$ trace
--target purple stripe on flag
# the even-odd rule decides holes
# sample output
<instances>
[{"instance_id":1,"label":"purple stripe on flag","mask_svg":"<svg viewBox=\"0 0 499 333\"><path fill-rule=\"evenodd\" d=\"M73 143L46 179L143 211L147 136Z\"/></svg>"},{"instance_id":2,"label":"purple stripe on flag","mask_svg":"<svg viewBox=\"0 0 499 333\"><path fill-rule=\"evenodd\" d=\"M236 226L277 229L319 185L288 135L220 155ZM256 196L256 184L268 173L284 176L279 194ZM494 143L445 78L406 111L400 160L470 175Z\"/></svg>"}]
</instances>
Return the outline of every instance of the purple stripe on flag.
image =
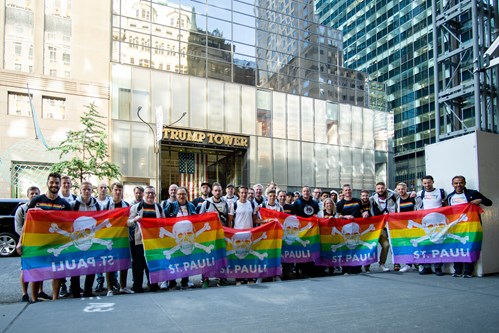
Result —
<instances>
[{"instance_id":1,"label":"purple stripe on flag","mask_svg":"<svg viewBox=\"0 0 499 333\"><path fill-rule=\"evenodd\" d=\"M209 259L204 260L199 260L188 262L184 262L182 266L177 266L169 265L166 269L160 270L154 272L150 272L150 282L155 283L196 275L201 274L213 276L214 273L219 271L227 265L226 257L221 258L216 261L213 256L213 262Z\"/></svg>"},{"instance_id":2,"label":"purple stripe on flag","mask_svg":"<svg viewBox=\"0 0 499 333\"><path fill-rule=\"evenodd\" d=\"M264 267L259 265L256 267L245 268L246 265L237 265L233 267L224 268L216 277L225 278L263 278L279 276L282 274L282 270L281 266L263 269Z\"/></svg>"},{"instance_id":3,"label":"purple stripe on flag","mask_svg":"<svg viewBox=\"0 0 499 333\"><path fill-rule=\"evenodd\" d=\"M101 273L118 271L128 269L131 267L131 262L129 258L122 259L114 259L110 265L109 258L104 266L101 261L96 261L95 265L89 265L84 261L80 263L78 260L76 260L54 263L49 267L25 270L23 271L24 275L24 281L27 282L39 281L62 278L74 276L78 276Z\"/></svg>"},{"instance_id":4,"label":"purple stripe on flag","mask_svg":"<svg viewBox=\"0 0 499 333\"><path fill-rule=\"evenodd\" d=\"M441 256L440 251L436 250L435 254L429 253L423 257L421 256L417 257L412 254L408 255L394 255L394 262L402 264L421 264L442 263L446 263L463 262L467 263L474 262L478 260L480 256L480 251L474 251L470 252L468 257L466 252L457 256Z\"/></svg>"}]
</instances>

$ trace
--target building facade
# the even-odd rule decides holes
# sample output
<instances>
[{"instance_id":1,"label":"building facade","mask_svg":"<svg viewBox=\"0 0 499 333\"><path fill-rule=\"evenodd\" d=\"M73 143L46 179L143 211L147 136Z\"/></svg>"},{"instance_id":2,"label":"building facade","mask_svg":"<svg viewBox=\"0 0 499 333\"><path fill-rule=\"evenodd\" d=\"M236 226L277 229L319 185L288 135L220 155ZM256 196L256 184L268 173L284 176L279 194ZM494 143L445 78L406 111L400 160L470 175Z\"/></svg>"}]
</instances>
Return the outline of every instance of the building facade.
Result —
<instances>
[{"instance_id":1,"label":"building facade","mask_svg":"<svg viewBox=\"0 0 499 333\"><path fill-rule=\"evenodd\" d=\"M173 183L186 186L194 198L201 182L219 182L224 186L275 182L283 189L294 190L306 185L332 189L350 182L355 189L373 189L376 181L389 179L393 128L392 114L383 110L383 86L367 81L364 73L341 68L343 56L339 42L340 33L307 20L311 15L311 2L283 1L277 7L270 1L175 1L115 0L111 3L94 1L87 4L92 10L81 11L79 2L67 0L71 22L48 24L46 3L60 5L59 1L25 1L34 8L24 10L33 16L33 52L41 52L45 40L41 31L63 29L64 34L53 33L55 54L48 48L34 60L33 72L23 68L3 68L1 72L13 75L25 75L27 81L36 73L41 78L54 80L54 91L72 105L84 104L95 95L83 93L81 97L59 89L62 82L96 92L100 86L107 94L102 95L102 108L108 118L111 161L119 164L127 190L138 184L152 184L164 189ZM70 122L57 119L49 124L41 118L40 127L45 136L54 128L69 128ZM2 196L23 191L14 190L19 182L9 173L2 189ZM2 164L10 167L15 160L36 162L38 155L2 159ZM275 30L276 24L297 19L303 23L290 29ZM46 56L63 62L46 68ZM12 129L19 116L4 114L12 122L5 128ZM3 92L6 97L15 88L5 82ZM316 27L312 37L303 39L312 23ZM335 71L327 67L331 58L335 58ZM10 149L13 143L2 148L1 155ZM70 119L78 120L79 112L73 112ZM8 1L4 1L4 9L14 6ZM25 127L31 126L26 116ZM82 39L83 30L89 40Z\"/></svg>"},{"instance_id":2,"label":"building facade","mask_svg":"<svg viewBox=\"0 0 499 333\"><path fill-rule=\"evenodd\" d=\"M378 0L359 1L347 0L316 0L315 4L320 23L343 31L345 67L368 72L370 80L386 83L386 96L389 109L394 113L395 131L394 146L396 171L394 180L406 182L410 188L418 187L420 178L425 174L424 146L449 137L439 133L451 133L459 135L475 130L483 130L497 133L499 79L497 70L482 71L480 65L482 54L498 35L499 17L497 1L476 1L466 0L446 1L406 0L400 1ZM434 92L438 87L437 100Z\"/></svg>"}]
</instances>

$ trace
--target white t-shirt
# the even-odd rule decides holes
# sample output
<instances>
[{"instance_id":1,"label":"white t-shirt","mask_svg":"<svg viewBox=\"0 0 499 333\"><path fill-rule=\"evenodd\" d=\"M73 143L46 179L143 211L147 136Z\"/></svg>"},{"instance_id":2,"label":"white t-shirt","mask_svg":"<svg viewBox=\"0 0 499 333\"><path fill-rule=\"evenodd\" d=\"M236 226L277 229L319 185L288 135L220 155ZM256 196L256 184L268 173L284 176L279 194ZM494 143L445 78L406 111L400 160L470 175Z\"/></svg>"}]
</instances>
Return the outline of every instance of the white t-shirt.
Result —
<instances>
[{"instance_id":1,"label":"white t-shirt","mask_svg":"<svg viewBox=\"0 0 499 333\"><path fill-rule=\"evenodd\" d=\"M440 189L436 188L432 191L425 191L424 197L421 197L423 191L419 191L417 195L422 198L423 204L423 209L429 209L438 208L442 207L442 202L443 198L441 197L441 193Z\"/></svg>"},{"instance_id":2,"label":"white t-shirt","mask_svg":"<svg viewBox=\"0 0 499 333\"><path fill-rule=\"evenodd\" d=\"M450 205L452 206L460 204L467 203L468 201L464 193L459 194L455 193L451 198L450 201Z\"/></svg>"},{"instance_id":3,"label":"white t-shirt","mask_svg":"<svg viewBox=\"0 0 499 333\"><path fill-rule=\"evenodd\" d=\"M256 214L257 207L255 204L254 209L252 205L249 201L242 203L238 200L236 204L236 210L235 212L233 204L230 208L229 215L235 215L234 224L234 229L248 229L253 228L253 215Z\"/></svg>"}]
</instances>

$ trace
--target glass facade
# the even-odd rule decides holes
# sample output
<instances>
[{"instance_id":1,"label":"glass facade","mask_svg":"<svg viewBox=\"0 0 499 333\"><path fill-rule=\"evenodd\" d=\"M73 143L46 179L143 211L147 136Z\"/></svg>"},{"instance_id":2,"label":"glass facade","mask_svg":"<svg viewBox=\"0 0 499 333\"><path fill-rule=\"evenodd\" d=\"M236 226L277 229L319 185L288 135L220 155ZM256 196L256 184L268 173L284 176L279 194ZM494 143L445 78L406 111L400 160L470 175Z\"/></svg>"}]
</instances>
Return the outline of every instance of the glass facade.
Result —
<instances>
[{"instance_id":1,"label":"glass facade","mask_svg":"<svg viewBox=\"0 0 499 333\"><path fill-rule=\"evenodd\" d=\"M314 20L313 1L161 1L114 0L112 7L113 16L111 57L113 161L126 169L126 178L160 179L164 187L182 177L174 174L183 174L184 166L192 164L197 180L218 181L222 183L248 184L277 182L281 188L296 189L304 185L338 188L343 183L352 183L356 189L373 189L377 180L385 181L391 153L392 125L385 125L393 119L384 106L384 85L370 82L365 73L343 67L342 32L319 25ZM201 147L197 145L163 143L158 157L154 152L152 134L136 115L140 106L143 119L152 125L155 121L154 111L161 105L165 124L174 123L173 129L230 134L248 138L248 147L229 150L225 147ZM208 161L208 168L199 171L197 160ZM147 159L152 168L140 167ZM138 158L129 148L141 150Z\"/></svg>"},{"instance_id":2,"label":"glass facade","mask_svg":"<svg viewBox=\"0 0 499 333\"><path fill-rule=\"evenodd\" d=\"M365 1L343 0L314 0L315 8L320 23L341 30L343 34L345 67L369 73L370 82L376 81L386 84L386 98L389 110L394 112L394 138L396 173L395 180L405 182L412 188L417 186L425 172L424 146L436 142L434 70L435 63L434 34L437 28L432 25L432 1L421 0L409 1L369 0ZM449 26L441 29L445 31L441 36L436 33L439 61L447 64L447 68L439 72L438 82L442 90L441 99L453 106L453 110L444 109L440 104L440 132L447 133L454 131L455 127L470 128L475 124L475 108L495 109L493 96L480 107L473 102L478 91L485 96L492 96L496 93L487 93L486 89L497 91L497 73L492 77L486 77L487 73L482 72L479 85L474 73L480 65L476 55L470 50L475 42L484 51L497 35L497 0L469 2L435 0L438 22L446 22ZM478 29L474 32L471 6L478 6ZM376 105L376 87L370 87L371 105ZM463 87L474 87L475 90L465 96ZM449 95L461 95L451 100ZM481 127L489 131L487 126Z\"/></svg>"}]
</instances>

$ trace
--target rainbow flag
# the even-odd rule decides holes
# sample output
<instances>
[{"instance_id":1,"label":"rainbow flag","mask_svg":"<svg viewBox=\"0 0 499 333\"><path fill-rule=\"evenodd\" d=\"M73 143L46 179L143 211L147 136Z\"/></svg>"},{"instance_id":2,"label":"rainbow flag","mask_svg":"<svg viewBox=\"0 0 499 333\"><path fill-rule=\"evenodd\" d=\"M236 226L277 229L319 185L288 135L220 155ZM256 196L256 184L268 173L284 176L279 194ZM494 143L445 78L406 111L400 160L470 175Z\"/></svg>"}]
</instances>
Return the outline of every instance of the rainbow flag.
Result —
<instances>
[{"instance_id":1,"label":"rainbow flag","mask_svg":"<svg viewBox=\"0 0 499 333\"><path fill-rule=\"evenodd\" d=\"M313 262L319 258L320 252L320 243L319 224L317 218L304 218L263 208L259 210L262 219L267 222L274 221L278 221L281 225L283 229L282 255L281 260L282 263L294 263Z\"/></svg>"},{"instance_id":2,"label":"rainbow flag","mask_svg":"<svg viewBox=\"0 0 499 333\"><path fill-rule=\"evenodd\" d=\"M281 257L282 229L280 223L275 221L267 223L255 228L240 230L224 227L228 263L227 267L222 269L216 276L227 278L258 278L271 277L281 275Z\"/></svg>"},{"instance_id":3,"label":"rainbow flag","mask_svg":"<svg viewBox=\"0 0 499 333\"><path fill-rule=\"evenodd\" d=\"M328 219L319 219L321 246L320 258L316 262L318 265L331 266L353 266L368 265L377 262L377 245L380 235L385 223L385 215L367 218L345 219L338 219L334 218Z\"/></svg>"},{"instance_id":4,"label":"rainbow flag","mask_svg":"<svg viewBox=\"0 0 499 333\"><path fill-rule=\"evenodd\" d=\"M200 274L216 273L227 264L224 235L223 229L216 212L182 217L155 219L151 218L144 218L139 223L142 233L145 255L150 274L150 282L155 283Z\"/></svg>"},{"instance_id":5,"label":"rainbow flag","mask_svg":"<svg viewBox=\"0 0 499 333\"><path fill-rule=\"evenodd\" d=\"M394 262L404 264L419 263L417 264L432 263L465 262L473 262L479 259L482 239L482 228L479 215L482 211L480 207L472 204L464 204L434 209L401 213L388 215L388 227Z\"/></svg>"},{"instance_id":6,"label":"rainbow flag","mask_svg":"<svg viewBox=\"0 0 499 333\"><path fill-rule=\"evenodd\" d=\"M117 271L130 268L130 256L127 221L129 213L129 207L106 211L84 212L33 210L29 210L27 216L22 238L22 252L21 263L24 274L24 281L29 282L107 272Z\"/></svg>"}]
</instances>

